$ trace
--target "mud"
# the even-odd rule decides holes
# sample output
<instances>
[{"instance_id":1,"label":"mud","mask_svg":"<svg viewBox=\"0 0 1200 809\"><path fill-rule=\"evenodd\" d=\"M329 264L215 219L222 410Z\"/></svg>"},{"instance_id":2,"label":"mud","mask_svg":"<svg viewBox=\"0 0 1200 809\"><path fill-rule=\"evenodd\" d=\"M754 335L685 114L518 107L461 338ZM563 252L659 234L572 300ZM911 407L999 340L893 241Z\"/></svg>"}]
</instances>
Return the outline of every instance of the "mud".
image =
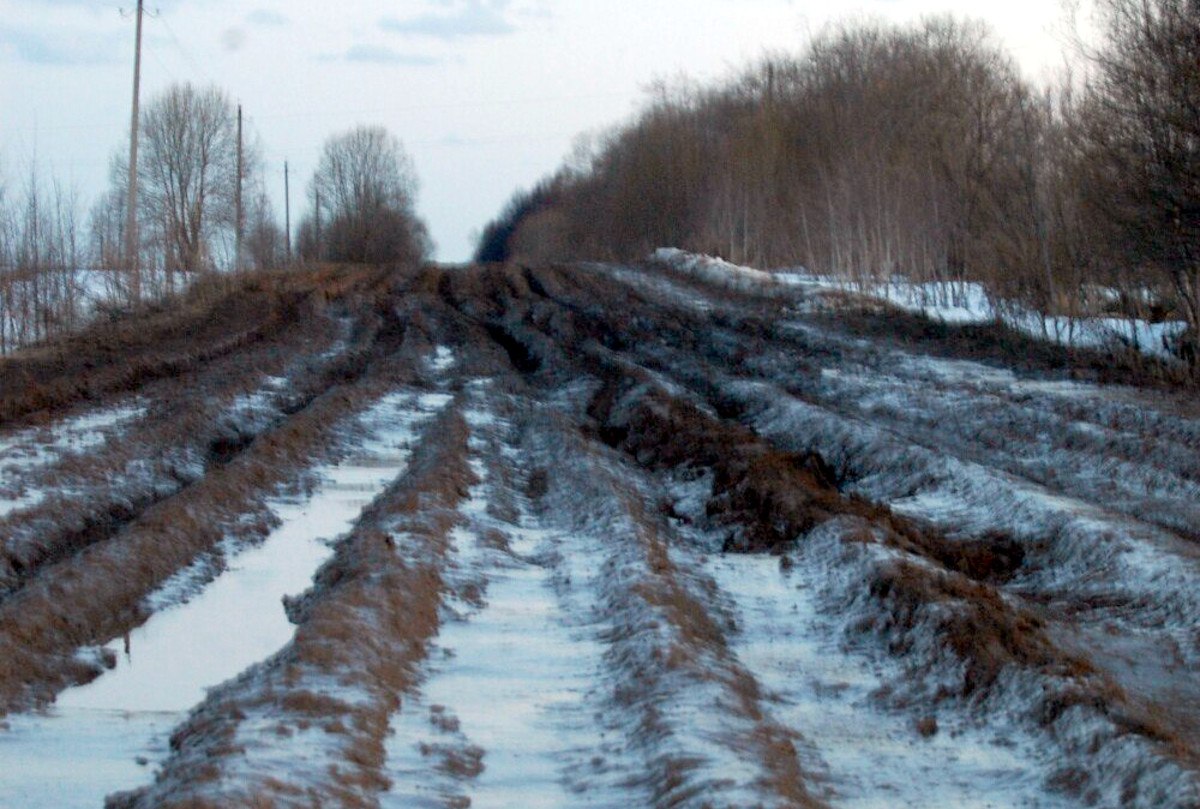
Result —
<instances>
[{"instance_id":1,"label":"mud","mask_svg":"<svg viewBox=\"0 0 1200 809\"><path fill-rule=\"evenodd\" d=\"M153 785L110 798L111 807L312 805L869 806L888 800L882 773L913 773L918 747L966 738L961 774L990 806L1198 806L1195 715L1171 709L1170 700L1196 693L1188 668L1199 661L1200 555L1194 543L1200 420L1182 397L1070 380L1070 358L1037 357L1017 370L955 358L955 338L884 327L827 301L813 315L795 290L724 284L637 267L581 266L321 270L216 292L177 314L147 313L146 339L119 325L100 341L87 384L100 409L133 394L149 403L145 421L17 475L12 489L73 488L73 506L51 496L1 517L9 572L0 606L0 693L9 712L48 702L65 686L103 674L103 658L82 653L118 638L158 608L148 595L228 542L253 543L268 531L267 498L304 489L307 469L354 451L354 417L391 394L410 397L412 418L426 413L407 470L364 510L305 593L286 602L296 633L280 651L211 691L174 733ZM7 368L32 381L26 394L5 399L11 431L93 406L67 380L83 368L44 349ZM815 631L796 651L870 688L787 667L760 633L792 630ZM520 661L545 653L545 680L526 661L510 679L486 656L504 638L530 636ZM865 765L848 730L817 721L823 699L846 723L889 728ZM170 449L179 459L137 481L80 468L119 469ZM496 727L475 691L523 712L512 728ZM937 773L930 805L952 805L971 789ZM1166 661L1151 672L1126 660L1134 648ZM212 356L180 335L202 320ZM244 296L228 318L209 315L234 293ZM977 345L965 353L998 361L1005 353ZM725 564L724 559L777 558L770 566ZM561 699L539 699L532 689L559 687ZM530 734L521 777L520 733ZM124 345L131 368L112 358Z\"/></svg>"}]
</instances>

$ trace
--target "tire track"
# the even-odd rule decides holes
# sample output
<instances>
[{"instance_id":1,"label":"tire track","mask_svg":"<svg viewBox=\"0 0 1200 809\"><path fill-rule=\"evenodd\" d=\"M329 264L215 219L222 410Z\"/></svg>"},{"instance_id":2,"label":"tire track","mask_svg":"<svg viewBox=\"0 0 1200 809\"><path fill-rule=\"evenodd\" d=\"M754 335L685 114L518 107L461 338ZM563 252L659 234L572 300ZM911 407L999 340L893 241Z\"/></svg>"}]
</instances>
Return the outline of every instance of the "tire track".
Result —
<instances>
[{"instance_id":1,"label":"tire track","mask_svg":"<svg viewBox=\"0 0 1200 809\"><path fill-rule=\"evenodd\" d=\"M447 536L455 521L456 506L471 478L465 463L465 426L448 396L437 394L423 408L390 416L395 428L426 423L406 471L366 508L351 532L337 543L332 559L317 573L314 586L301 597L287 601L288 616L296 625L294 638L281 651L212 691L171 737L172 753L152 787L108 798L111 808L257 805L270 802L349 806L372 805L387 782L382 769L388 720L436 628ZM437 417L428 407L445 407Z\"/></svg>"},{"instance_id":2,"label":"tire track","mask_svg":"<svg viewBox=\"0 0 1200 809\"><path fill-rule=\"evenodd\" d=\"M1187 807L1200 806L1188 667L1200 650L1188 543L1169 527L1187 521L1197 468L1186 452L1194 427L1134 395L1017 378L976 365L925 357L797 325L785 291L758 297L675 277L650 281L633 268L428 268L382 282L353 305L365 339L361 377L345 378L196 485L194 531L215 518L226 530L256 513L256 493L224 510L215 505L222 482L252 481L255 493L285 480L250 463L266 455L291 471L305 466L271 435L329 435L330 418L390 395L420 397L447 409L424 427L407 470L362 516L303 597L287 603L296 631L288 646L209 694L172 737L170 755L154 785L112 799L112 807L260 806L872 806ZM1094 465L1129 479L1092 486ZM1152 520L1135 513L1157 497L1166 505ZM116 583L99 598L130 598L129 586ZM174 558L159 577L189 578ZM1117 450L1111 466L1096 465L1109 444ZM117 553L116 542L85 554Z\"/></svg>"},{"instance_id":3,"label":"tire track","mask_svg":"<svg viewBox=\"0 0 1200 809\"><path fill-rule=\"evenodd\" d=\"M294 630L280 606L280 597L302 591L330 552L327 544L350 528L359 514L406 467L408 435L395 427L394 420L414 410L413 396L390 396L374 406L361 420L365 428L384 435L363 442L355 456L341 465L315 470L316 487L307 497L269 504L279 524L259 547L228 552L229 569L184 606L164 610L124 638L96 652L114 666L94 682L62 693L47 716L13 718L8 731L0 735L0 751L11 768L0 786L0 805L53 809L100 806L106 794L150 779L150 766L167 759L167 737L189 708L203 699L206 688L221 683L287 643Z\"/></svg>"},{"instance_id":4,"label":"tire track","mask_svg":"<svg viewBox=\"0 0 1200 809\"><path fill-rule=\"evenodd\" d=\"M512 488L525 456L503 441L513 425L482 401L464 414L471 429L472 468L478 481L461 510L463 523L451 533L455 550L450 589L459 596L444 608L443 628L427 662L419 691L410 695L398 716L389 748L388 770L394 785L381 799L382 807L465 806L479 807L630 806L641 802L619 783L629 778L629 764L595 719L602 647L587 621L564 610L554 584L562 586L564 546L571 539L544 527L531 513L526 497Z\"/></svg>"}]
</instances>

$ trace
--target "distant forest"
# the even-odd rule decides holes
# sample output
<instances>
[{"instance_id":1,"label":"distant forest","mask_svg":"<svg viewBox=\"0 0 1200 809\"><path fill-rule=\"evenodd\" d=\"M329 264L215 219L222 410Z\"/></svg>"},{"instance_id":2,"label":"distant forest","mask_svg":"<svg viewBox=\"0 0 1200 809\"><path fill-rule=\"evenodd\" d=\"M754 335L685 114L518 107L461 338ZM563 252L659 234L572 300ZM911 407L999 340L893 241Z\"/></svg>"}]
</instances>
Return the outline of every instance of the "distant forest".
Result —
<instances>
[{"instance_id":1,"label":"distant forest","mask_svg":"<svg viewBox=\"0 0 1200 809\"><path fill-rule=\"evenodd\" d=\"M643 257L657 247L673 246L763 268L805 266L809 271L871 284L901 276L911 281L982 282L993 297L1052 314L1186 320L1190 330L1176 349L1195 361L1200 312L1200 5L1193 0L1097 0L1102 37L1097 46L1078 46L1074 72L1049 86L1032 85L982 25L943 16L909 27L850 22L825 31L799 55L771 57L716 87L660 86L640 114L531 189L517 194L482 235L476 258L485 261L625 260Z\"/></svg>"}]
</instances>

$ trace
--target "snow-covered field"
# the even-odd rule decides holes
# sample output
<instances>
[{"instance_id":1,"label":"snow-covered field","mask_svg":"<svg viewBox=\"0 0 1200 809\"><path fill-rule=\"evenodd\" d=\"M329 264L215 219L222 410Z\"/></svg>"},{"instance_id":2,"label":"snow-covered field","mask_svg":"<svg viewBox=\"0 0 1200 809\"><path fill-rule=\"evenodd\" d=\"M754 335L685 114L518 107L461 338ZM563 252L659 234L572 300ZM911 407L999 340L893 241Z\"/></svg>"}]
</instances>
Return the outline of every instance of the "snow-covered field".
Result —
<instances>
[{"instance_id":1,"label":"snow-covered field","mask_svg":"<svg viewBox=\"0 0 1200 809\"><path fill-rule=\"evenodd\" d=\"M0 595L0 641L24 652L20 668L0 659L0 807L238 807L929 807L1194 809L1200 790L1200 412L1187 396L1086 383L924 352L839 331L827 314L805 315L804 287L666 252L678 271L651 275L630 267L439 269L351 295L329 316L344 319L346 341L264 369L256 358L234 383L192 400L156 400L151 388L44 417L44 427L0 426L9 591ZM148 464L172 419L205 436L174 439L182 476ZM132 476L106 472L142 464L161 485L153 499L131 500ZM60 529L63 539L25 567L37 525ZM167 540L183 542L179 553L154 553Z\"/></svg>"}]
</instances>

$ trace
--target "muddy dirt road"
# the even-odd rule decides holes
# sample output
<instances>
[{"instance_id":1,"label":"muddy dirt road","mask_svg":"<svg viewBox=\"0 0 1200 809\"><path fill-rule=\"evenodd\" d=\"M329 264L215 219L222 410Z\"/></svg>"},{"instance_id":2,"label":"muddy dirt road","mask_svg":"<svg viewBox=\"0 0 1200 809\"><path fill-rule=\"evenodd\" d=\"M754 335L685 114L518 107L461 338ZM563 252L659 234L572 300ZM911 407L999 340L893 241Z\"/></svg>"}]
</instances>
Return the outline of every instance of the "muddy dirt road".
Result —
<instances>
[{"instance_id":1,"label":"muddy dirt road","mask_svg":"<svg viewBox=\"0 0 1200 809\"><path fill-rule=\"evenodd\" d=\"M235 286L134 330L93 335L90 344L14 359L0 369L0 663L0 807L1200 807L1200 417L1185 399L955 358L937 341L908 346L844 326L854 314L787 288L698 282L660 267L573 266L322 271Z\"/></svg>"}]
</instances>

